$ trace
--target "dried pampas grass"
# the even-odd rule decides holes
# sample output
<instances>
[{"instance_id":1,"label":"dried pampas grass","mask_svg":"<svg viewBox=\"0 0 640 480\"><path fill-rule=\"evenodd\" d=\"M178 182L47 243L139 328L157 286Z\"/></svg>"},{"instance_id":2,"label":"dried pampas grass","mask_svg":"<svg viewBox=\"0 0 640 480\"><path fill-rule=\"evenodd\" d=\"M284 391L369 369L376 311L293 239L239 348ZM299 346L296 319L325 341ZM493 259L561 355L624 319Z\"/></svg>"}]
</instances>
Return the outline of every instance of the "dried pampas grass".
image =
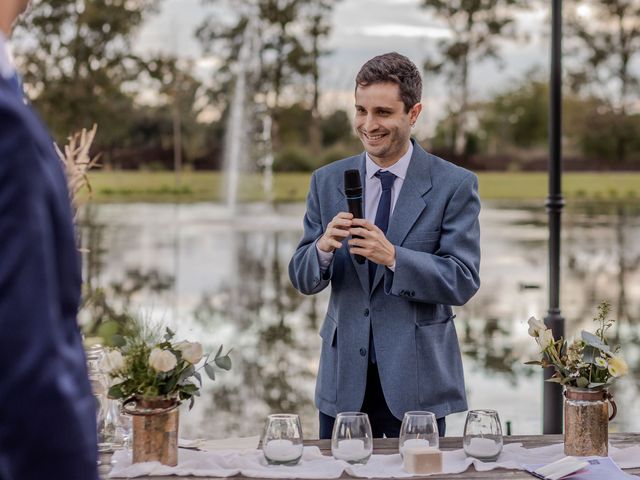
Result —
<instances>
[{"instance_id":1,"label":"dried pampas grass","mask_svg":"<svg viewBox=\"0 0 640 480\"><path fill-rule=\"evenodd\" d=\"M91 130L84 129L71 135L68 139L69 143L64 146L64 154L56 144L54 144L56 151L64 166L68 184L68 188L74 213L74 223L77 217L79 208L85 198L80 194L85 187L90 198L92 191L87 173L93 166L98 166L99 154L92 158L90 158L89 150L97 132L97 127L96 123Z\"/></svg>"}]
</instances>

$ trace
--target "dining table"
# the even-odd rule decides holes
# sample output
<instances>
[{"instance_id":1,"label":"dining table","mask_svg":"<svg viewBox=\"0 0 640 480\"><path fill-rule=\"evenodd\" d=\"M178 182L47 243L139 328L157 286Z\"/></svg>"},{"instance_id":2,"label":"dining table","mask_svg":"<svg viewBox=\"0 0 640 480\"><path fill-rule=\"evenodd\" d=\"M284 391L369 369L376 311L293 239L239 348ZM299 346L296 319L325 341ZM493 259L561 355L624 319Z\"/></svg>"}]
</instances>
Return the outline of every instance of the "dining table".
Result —
<instances>
[{"instance_id":1,"label":"dining table","mask_svg":"<svg viewBox=\"0 0 640 480\"><path fill-rule=\"evenodd\" d=\"M464 472L456 474L434 474L427 476L414 476L410 478L417 480L424 479L434 480L475 479L526 479L531 480L535 477L522 470L495 469L478 473L472 465ZM504 443L521 443L526 448L536 448L563 442L563 435L513 435L504 437ZM640 433L610 433L609 440L611 445L621 448L640 445ZM393 438L373 439L373 453L381 455L398 453L398 438ZM440 450L453 450L462 448L462 437L445 437L440 439ZM111 452L100 453L100 463L99 470L101 479L107 479L111 466ZM209 480L217 477L173 476L147 476L139 478L157 480ZM317 446L324 455L331 455L331 440L305 440L304 445L309 446ZM625 469L625 472L633 475L640 474L640 468ZM234 480L242 480L250 478L239 475L228 477ZM340 478L354 478L345 473Z\"/></svg>"}]
</instances>

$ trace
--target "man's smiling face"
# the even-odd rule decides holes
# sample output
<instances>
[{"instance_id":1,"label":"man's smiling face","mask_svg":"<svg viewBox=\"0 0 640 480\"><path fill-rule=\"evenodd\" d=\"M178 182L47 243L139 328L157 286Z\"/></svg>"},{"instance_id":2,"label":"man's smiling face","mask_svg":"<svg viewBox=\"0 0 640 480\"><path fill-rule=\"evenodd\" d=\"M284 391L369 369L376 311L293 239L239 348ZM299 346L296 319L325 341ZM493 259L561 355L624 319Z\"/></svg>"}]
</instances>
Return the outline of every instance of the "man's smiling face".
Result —
<instances>
[{"instance_id":1,"label":"man's smiling face","mask_svg":"<svg viewBox=\"0 0 640 480\"><path fill-rule=\"evenodd\" d=\"M358 85L355 92L355 105L356 109L354 127L366 151L375 163L382 167L392 166L408 149L412 123L414 124L421 110L421 104L417 103L406 113L405 106L401 99L398 85L388 82L384 83L376 83L364 86Z\"/></svg>"}]
</instances>

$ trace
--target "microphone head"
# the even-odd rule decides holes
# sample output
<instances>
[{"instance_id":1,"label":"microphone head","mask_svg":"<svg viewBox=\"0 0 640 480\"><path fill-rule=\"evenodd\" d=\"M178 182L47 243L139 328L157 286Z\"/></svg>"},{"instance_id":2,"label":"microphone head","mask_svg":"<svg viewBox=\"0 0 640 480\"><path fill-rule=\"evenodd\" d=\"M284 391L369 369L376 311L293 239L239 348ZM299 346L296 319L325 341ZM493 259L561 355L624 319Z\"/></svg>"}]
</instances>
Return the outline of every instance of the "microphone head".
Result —
<instances>
[{"instance_id":1,"label":"microphone head","mask_svg":"<svg viewBox=\"0 0 640 480\"><path fill-rule=\"evenodd\" d=\"M362 195L362 185L359 170L355 169L351 169L344 172L344 189L346 197L357 197Z\"/></svg>"}]
</instances>

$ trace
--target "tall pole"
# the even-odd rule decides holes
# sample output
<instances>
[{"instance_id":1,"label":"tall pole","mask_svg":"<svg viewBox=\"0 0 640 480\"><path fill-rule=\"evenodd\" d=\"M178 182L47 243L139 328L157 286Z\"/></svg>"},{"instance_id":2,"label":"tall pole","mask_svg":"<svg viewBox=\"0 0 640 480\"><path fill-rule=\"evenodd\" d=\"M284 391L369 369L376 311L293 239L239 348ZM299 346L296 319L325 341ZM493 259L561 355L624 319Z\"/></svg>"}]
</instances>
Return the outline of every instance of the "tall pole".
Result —
<instances>
[{"instance_id":1,"label":"tall pole","mask_svg":"<svg viewBox=\"0 0 640 480\"><path fill-rule=\"evenodd\" d=\"M552 0L552 27L551 50L550 89L549 144L550 161L549 166L549 194L546 204L549 222L549 309L544 323L552 329L555 340L564 336L564 319L561 314L560 307L560 257L561 235L561 215L564 204L561 188L562 160L561 140L562 132L562 79L561 56L562 21L562 0ZM562 386L556 383L544 382L544 391L543 434L555 434L562 433L563 419L563 413ZM545 381L553 374L552 369L546 368L544 375Z\"/></svg>"}]
</instances>

